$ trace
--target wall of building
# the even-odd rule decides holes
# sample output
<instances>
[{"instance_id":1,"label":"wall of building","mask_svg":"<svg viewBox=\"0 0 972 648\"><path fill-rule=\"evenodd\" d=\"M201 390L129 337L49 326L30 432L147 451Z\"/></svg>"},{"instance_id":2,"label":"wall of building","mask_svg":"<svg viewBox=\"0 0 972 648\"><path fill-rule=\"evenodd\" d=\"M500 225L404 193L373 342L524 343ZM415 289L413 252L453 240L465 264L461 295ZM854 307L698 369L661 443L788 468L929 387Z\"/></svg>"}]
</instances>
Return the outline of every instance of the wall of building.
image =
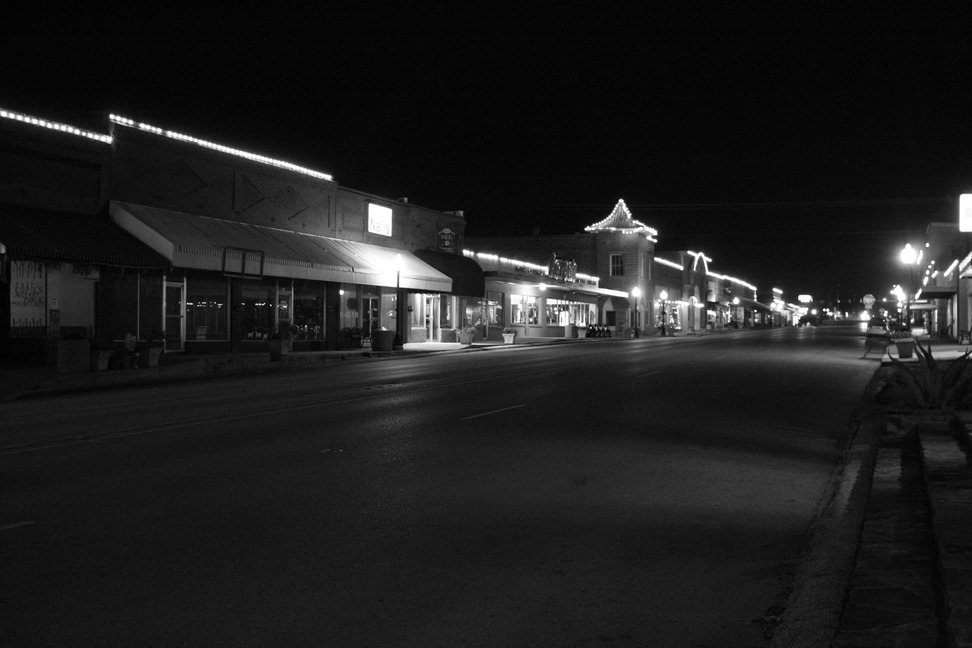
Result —
<instances>
[{"instance_id":1,"label":"wall of building","mask_svg":"<svg viewBox=\"0 0 972 648\"><path fill-rule=\"evenodd\" d=\"M34 127L0 118L0 201L62 211L73 211L90 214L98 211L104 205L107 180L105 170L110 162L111 146L105 143L45 128Z\"/></svg>"},{"instance_id":2,"label":"wall of building","mask_svg":"<svg viewBox=\"0 0 972 648\"><path fill-rule=\"evenodd\" d=\"M187 143L124 127L116 127L110 193L111 199L245 223L410 250L436 247L439 232L448 228L460 242L466 228L463 216L376 196L340 186L335 182L259 163ZM392 236L368 232L368 203L375 203L391 208L393 213Z\"/></svg>"}]
</instances>

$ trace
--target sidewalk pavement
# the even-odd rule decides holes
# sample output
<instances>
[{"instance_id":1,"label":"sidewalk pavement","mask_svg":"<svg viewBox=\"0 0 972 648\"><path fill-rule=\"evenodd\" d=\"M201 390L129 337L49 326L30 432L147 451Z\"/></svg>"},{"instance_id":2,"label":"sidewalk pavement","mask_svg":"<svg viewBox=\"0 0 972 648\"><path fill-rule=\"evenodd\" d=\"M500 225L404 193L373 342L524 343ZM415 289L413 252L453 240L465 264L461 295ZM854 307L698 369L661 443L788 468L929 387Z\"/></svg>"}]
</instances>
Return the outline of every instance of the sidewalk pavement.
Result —
<instances>
[{"instance_id":1,"label":"sidewalk pavement","mask_svg":"<svg viewBox=\"0 0 972 648\"><path fill-rule=\"evenodd\" d=\"M53 365L38 366L30 365L0 366L0 403L27 398L111 388L190 380L219 376L297 370L362 359L383 358L442 352L466 352L490 349L519 349L532 346L576 342L592 342L621 338L590 338L569 340L561 338L518 337L514 345L506 345L501 341L479 341L470 345L430 342L405 344L403 349L389 352L375 351L368 347L335 351L291 352L277 361L270 360L269 353L188 355L179 353L163 354L159 366L73 373L62 373Z\"/></svg>"},{"instance_id":2,"label":"sidewalk pavement","mask_svg":"<svg viewBox=\"0 0 972 648\"><path fill-rule=\"evenodd\" d=\"M770 644L775 647L854 648L885 646L972 648L972 471L969 461L972 412L961 431L910 422L874 405L875 391L896 353L894 346L866 351L860 360L880 362L856 416L857 434L835 474L826 503L810 530L808 547L785 610L779 619ZM297 370L373 358L389 358L428 353L489 351L513 351L543 344L592 343L620 338L567 339L551 338L520 338L511 346L486 341L467 345L444 343L407 343L401 351L375 352L367 348L338 351L291 353L279 361L270 361L269 354L200 356L166 355L158 367L67 374L50 367L0 367L0 402L64 393L227 375ZM952 360L970 348L946 341L922 339L938 360Z\"/></svg>"}]
</instances>

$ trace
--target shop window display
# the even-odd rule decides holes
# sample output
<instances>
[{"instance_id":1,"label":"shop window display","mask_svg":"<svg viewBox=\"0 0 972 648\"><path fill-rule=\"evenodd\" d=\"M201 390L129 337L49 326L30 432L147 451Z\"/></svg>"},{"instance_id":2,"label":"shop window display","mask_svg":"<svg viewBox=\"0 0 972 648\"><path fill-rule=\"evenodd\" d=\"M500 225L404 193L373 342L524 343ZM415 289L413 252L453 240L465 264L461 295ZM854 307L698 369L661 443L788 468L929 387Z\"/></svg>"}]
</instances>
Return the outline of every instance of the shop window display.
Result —
<instances>
[{"instance_id":1,"label":"shop window display","mask_svg":"<svg viewBox=\"0 0 972 648\"><path fill-rule=\"evenodd\" d=\"M503 319L503 293L499 292L488 292L487 297L483 305L483 310L485 319L489 326L493 326L502 327L505 323Z\"/></svg>"},{"instance_id":2,"label":"shop window display","mask_svg":"<svg viewBox=\"0 0 972 648\"><path fill-rule=\"evenodd\" d=\"M307 283L297 282L294 287L293 308L293 320L292 329L295 340L323 340L324 322L323 318L324 310L324 301L323 286Z\"/></svg>"},{"instance_id":3,"label":"shop window display","mask_svg":"<svg viewBox=\"0 0 972 648\"><path fill-rule=\"evenodd\" d=\"M186 285L186 340L227 340L227 310L226 306L227 294L226 280L222 278L190 278Z\"/></svg>"},{"instance_id":4,"label":"shop window display","mask_svg":"<svg viewBox=\"0 0 972 648\"><path fill-rule=\"evenodd\" d=\"M238 307L241 338L245 340L267 340L273 329L276 288L276 283L245 281L240 283L238 287L239 293Z\"/></svg>"},{"instance_id":5,"label":"shop window display","mask_svg":"<svg viewBox=\"0 0 972 648\"><path fill-rule=\"evenodd\" d=\"M512 294L511 297L511 323L516 324L521 324L537 325L539 322L539 314L537 302L537 298L533 296Z\"/></svg>"}]
</instances>

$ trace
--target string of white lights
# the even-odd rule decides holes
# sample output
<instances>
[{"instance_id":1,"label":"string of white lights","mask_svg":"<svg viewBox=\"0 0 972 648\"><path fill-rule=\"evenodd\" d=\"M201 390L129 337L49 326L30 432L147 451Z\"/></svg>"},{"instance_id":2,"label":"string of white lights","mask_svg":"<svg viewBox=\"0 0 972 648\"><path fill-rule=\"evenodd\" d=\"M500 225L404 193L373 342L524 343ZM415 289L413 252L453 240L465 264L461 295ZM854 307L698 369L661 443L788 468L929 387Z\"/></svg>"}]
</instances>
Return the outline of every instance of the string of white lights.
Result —
<instances>
[{"instance_id":1,"label":"string of white lights","mask_svg":"<svg viewBox=\"0 0 972 648\"><path fill-rule=\"evenodd\" d=\"M297 165L281 160L222 145L181 133L164 129L148 124L117 115L112 114L108 117L113 123L137 129L173 139L189 143L246 159L329 181L333 181L332 175Z\"/></svg>"},{"instance_id":2,"label":"string of white lights","mask_svg":"<svg viewBox=\"0 0 972 648\"><path fill-rule=\"evenodd\" d=\"M38 118L21 113L4 109L0 109L0 118L8 119L77 136L83 137L106 144L112 144L112 137L109 135L97 133L61 123Z\"/></svg>"}]
</instances>

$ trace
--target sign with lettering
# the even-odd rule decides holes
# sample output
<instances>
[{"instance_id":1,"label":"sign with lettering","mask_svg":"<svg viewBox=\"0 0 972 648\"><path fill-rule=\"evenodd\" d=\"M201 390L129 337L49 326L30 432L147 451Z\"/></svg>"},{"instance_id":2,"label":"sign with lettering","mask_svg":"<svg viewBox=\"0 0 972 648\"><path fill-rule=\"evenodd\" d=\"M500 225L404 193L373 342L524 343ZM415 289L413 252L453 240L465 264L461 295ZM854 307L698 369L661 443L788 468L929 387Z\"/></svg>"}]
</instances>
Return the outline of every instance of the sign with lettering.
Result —
<instances>
[{"instance_id":1,"label":"sign with lettering","mask_svg":"<svg viewBox=\"0 0 972 648\"><path fill-rule=\"evenodd\" d=\"M368 232L390 237L392 236L392 210L393 209L372 203L368 203Z\"/></svg>"},{"instance_id":2,"label":"sign with lettering","mask_svg":"<svg viewBox=\"0 0 972 648\"><path fill-rule=\"evenodd\" d=\"M10 282L10 326L13 328L42 327L46 326L46 267L41 263L30 261L11 261Z\"/></svg>"},{"instance_id":3,"label":"sign with lettering","mask_svg":"<svg viewBox=\"0 0 972 648\"><path fill-rule=\"evenodd\" d=\"M456 247L456 232L448 228L444 228L437 233L437 249L444 251L454 251Z\"/></svg>"}]
</instances>

